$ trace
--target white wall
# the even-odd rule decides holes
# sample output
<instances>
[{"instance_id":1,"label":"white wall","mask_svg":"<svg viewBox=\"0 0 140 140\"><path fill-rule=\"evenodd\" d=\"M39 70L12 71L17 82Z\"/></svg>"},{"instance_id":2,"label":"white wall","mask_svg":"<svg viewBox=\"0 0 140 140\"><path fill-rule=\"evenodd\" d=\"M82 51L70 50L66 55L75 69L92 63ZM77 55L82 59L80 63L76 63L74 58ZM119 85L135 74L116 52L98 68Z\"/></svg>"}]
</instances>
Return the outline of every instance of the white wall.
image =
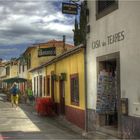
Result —
<instances>
[{"instance_id":1,"label":"white wall","mask_svg":"<svg viewBox=\"0 0 140 140\"><path fill-rule=\"evenodd\" d=\"M0 67L0 76L6 76L6 71L5 67L1 66L3 67Z\"/></svg>"},{"instance_id":2,"label":"white wall","mask_svg":"<svg viewBox=\"0 0 140 140\"><path fill-rule=\"evenodd\" d=\"M111 13L103 17L98 20L96 20L95 16L96 14L95 1L88 1L88 5L90 12L90 19L89 23L91 27L91 32L87 36L87 59L88 85L87 90L88 88L88 108L95 109L96 107L96 96L97 92L96 85L97 81L96 61L96 57L120 51L120 70L121 78L120 76L121 84L121 96L123 97L127 97L129 100L129 115L133 115L133 103L136 102L140 102L140 65L139 61L140 57L140 23L140 1L119 1L119 8ZM92 48L92 44L97 40L103 41L107 42L107 37L116 33L120 32L124 30L124 39L121 41L114 43L110 45L103 46L95 49Z\"/></svg>"},{"instance_id":3,"label":"white wall","mask_svg":"<svg viewBox=\"0 0 140 140\"><path fill-rule=\"evenodd\" d=\"M20 74L18 69L18 73L19 77L21 77L27 79L28 78L27 73L28 73L27 69L27 65L24 65L24 73L22 70L23 65L20 65ZM18 68L19 70L19 66L18 64Z\"/></svg>"},{"instance_id":4,"label":"white wall","mask_svg":"<svg viewBox=\"0 0 140 140\"><path fill-rule=\"evenodd\" d=\"M46 73L45 68L42 68L42 69L34 71L32 74L32 89L36 89L35 91L36 91L35 97L37 95L37 75L39 77L41 74L42 78L42 95L44 95L44 79L43 79L45 75L46 77ZM38 81L38 92L40 96L40 84ZM36 83L34 88L34 86L34 77L36 77ZM38 80L39 80L39 79L38 78Z\"/></svg>"}]
</instances>

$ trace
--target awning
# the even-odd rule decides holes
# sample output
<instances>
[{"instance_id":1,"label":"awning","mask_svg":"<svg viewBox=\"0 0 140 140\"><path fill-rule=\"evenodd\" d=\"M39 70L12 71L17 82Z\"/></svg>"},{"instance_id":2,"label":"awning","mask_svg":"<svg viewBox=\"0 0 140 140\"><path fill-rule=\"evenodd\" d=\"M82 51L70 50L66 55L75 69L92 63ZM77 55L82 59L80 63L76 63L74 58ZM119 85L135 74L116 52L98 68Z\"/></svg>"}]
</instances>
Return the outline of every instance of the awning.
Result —
<instances>
[{"instance_id":1,"label":"awning","mask_svg":"<svg viewBox=\"0 0 140 140\"><path fill-rule=\"evenodd\" d=\"M15 83L13 82L20 83L28 81L27 80L27 79L16 77L12 77L14 78L10 78L3 80L3 82L10 83Z\"/></svg>"}]
</instances>

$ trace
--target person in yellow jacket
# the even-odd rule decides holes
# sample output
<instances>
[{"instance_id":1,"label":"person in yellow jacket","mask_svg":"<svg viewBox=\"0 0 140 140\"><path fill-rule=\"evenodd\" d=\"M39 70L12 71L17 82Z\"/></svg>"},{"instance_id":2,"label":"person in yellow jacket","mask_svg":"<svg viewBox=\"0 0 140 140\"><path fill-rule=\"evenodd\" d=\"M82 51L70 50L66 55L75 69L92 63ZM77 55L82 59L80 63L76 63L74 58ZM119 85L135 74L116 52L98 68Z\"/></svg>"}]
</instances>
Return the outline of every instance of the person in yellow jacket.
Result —
<instances>
[{"instance_id":1,"label":"person in yellow jacket","mask_svg":"<svg viewBox=\"0 0 140 140\"><path fill-rule=\"evenodd\" d=\"M19 100L19 92L20 92L16 83L14 83L11 88L10 90L11 94L11 99L12 107L14 107L14 103L16 107L16 111L18 106Z\"/></svg>"}]
</instances>

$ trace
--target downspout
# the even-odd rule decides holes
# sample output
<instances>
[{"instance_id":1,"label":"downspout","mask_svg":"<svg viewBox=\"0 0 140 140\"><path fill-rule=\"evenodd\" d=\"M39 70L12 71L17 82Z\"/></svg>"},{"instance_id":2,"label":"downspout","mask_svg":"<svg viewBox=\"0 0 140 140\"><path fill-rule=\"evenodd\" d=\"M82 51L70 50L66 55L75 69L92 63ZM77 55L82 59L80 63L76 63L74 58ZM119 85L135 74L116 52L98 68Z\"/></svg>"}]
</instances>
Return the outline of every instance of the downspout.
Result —
<instances>
[{"instance_id":1,"label":"downspout","mask_svg":"<svg viewBox=\"0 0 140 140\"><path fill-rule=\"evenodd\" d=\"M86 49L86 44L84 47L84 78L85 92L85 133L89 132L88 131L88 115L87 102L87 60L86 56L87 58Z\"/></svg>"},{"instance_id":2,"label":"downspout","mask_svg":"<svg viewBox=\"0 0 140 140\"><path fill-rule=\"evenodd\" d=\"M85 135L87 135L88 129L88 107L86 106L88 106L87 102L88 104L87 91L87 41L86 37L87 33L87 16L86 12L87 8L87 0L84 0L84 14L86 22L84 29L85 27L85 34L84 32L85 37L84 42L84 77L85 81L84 79L85 83L84 82L85 86Z\"/></svg>"}]
</instances>

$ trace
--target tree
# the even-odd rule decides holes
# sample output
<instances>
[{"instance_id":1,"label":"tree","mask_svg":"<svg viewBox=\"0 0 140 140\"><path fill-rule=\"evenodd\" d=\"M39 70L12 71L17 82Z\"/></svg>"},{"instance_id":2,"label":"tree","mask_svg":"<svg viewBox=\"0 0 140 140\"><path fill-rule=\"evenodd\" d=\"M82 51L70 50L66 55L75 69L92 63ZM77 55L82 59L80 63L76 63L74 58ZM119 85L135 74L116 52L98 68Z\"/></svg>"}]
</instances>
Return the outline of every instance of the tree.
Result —
<instances>
[{"instance_id":1,"label":"tree","mask_svg":"<svg viewBox=\"0 0 140 140\"><path fill-rule=\"evenodd\" d=\"M77 19L75 17L75 29L73 30L74 34L74 44L75 46L79 45L81 41L80 38L80 31Z\"/></svg>"},{"instance_id":2,"label":"tree","mask_svg":"<svg viewBox=\"0 0 140 140\"><path fill-rule=\"evenodd\" d=\"M87 21L86 17L87 19L86 14L86 2L85 1L81 3L80 17L80 24L79 22L80 26L80 33L81 43L85 45L86 41L86 27Z\"/></svg>"},{"instance_id":3,"label":"tree","mask_svg":"<svg viewBox=\"0 0 140 140\"><path fill-rule=\"evenodd\" d=\"M80 16L79 25L77 19L75 19L75 29L73 30L74 34L74 45L76 46L81 44L85 44L86 42L86 21L87 23L86 18L86 2L82 2L80 6L81 7L80 12Z\"/></svg>"}]
</instances>

